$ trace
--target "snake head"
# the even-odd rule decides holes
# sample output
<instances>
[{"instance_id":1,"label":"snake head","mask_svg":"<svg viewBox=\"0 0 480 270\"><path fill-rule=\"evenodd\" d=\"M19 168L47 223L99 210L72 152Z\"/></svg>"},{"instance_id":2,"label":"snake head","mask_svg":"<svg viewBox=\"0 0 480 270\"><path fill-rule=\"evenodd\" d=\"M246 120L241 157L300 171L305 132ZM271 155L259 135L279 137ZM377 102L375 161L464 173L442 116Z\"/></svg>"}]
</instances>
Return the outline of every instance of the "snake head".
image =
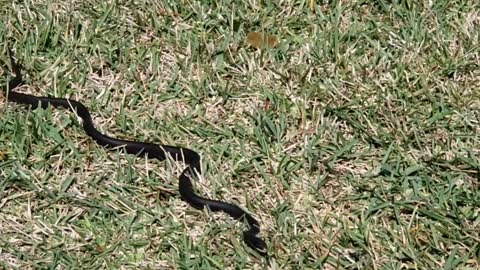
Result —
<instances>
[{"instance_id":1,"label":"snake head","mask_svg":"<svg viewBox=\"0 0 480 270\"><path fill-rule=\"evenodd\" d=\"M267 246L265 242L260 238L258 237L253 233L249 231L245 231L244 234L244 241L249 247L253 249L258 253L263 256L267 256Z\"/></svg>"}]
</instances>

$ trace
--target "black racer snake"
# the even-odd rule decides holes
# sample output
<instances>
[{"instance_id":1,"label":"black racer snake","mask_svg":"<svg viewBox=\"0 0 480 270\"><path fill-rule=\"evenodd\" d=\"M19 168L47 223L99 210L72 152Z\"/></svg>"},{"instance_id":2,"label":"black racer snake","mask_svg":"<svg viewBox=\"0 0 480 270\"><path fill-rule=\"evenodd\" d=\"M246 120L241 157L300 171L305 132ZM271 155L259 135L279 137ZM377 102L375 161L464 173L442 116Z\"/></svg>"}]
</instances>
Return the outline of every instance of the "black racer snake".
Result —
<instances>
[{"instance_id":1,"label":"black racer snake","mask_svg":"<svg viewBox=\"0 0 480 270\"><path fill-rule=\"evenodd\" d=\"M9 56L12 70L15 76L8 83L8 87L6 91L6 96L9 101L30 106L33 109L40 107L45 109L49 106L65 108L74 111L83 121L83 127L87 135L93 139L100 145L109 148L118 147L127 153L135 155L145 155L149 158L154 158L161 161L166 159L168 154L174 160L178 162L183 162L187 165L179 177L179 191L181 198L193 207L197 209L202 209L207 206L211 211L222 211L228 214L236 220L244 220L249 224L249 229L243 232L244 242L250 247L260 254L266 257L266 243L256 235L260 232L258 221L252 217L252 216L236 205L216 200L207 199L199 196L194 193L193 187L191 179L195 172L201 173L200 156L194 151L187 148L150 143L125 140L110 137L99 132L95 127L88 109L80 102L72 99L43 97L38 97L13 91L24 83L20 66L14 59L12 51L9 49Z\"/></svg>"}]
</instances>

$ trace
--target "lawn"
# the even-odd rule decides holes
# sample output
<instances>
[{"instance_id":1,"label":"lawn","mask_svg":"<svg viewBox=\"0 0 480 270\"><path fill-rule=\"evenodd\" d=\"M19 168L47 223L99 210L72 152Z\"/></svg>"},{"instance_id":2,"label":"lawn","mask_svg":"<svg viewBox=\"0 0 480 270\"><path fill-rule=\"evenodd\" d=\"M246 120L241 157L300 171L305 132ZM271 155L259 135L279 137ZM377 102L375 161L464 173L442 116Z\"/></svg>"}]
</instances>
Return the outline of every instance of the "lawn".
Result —
<instances>
[{"instance_id":1,"label":"lawn","mask_svg":"<svg viewBox=\"0 0 480 270\"><path fill-rule=\"evenodd\" d=\"M4 90L9 73L7 47L11 47L24 69L26 84L19 91L42 96L67 97L82 101L91 111L97 128L111 136L187 147L201 153L203 173L194 183L197 193L206 197L237 203L260 221L262 238L268 243L269 262L244 245L242 233L246 226L221 213L196 210L182 201L178 193L178 176L184 165L170 161L162 162L103 148L85 134L76 115L64 109L35 109L6 101L5 92L0 93L0 269L480 269L480 6L476 0L398 1L316 1L312 0L258 1L164 1L36 0L18 1L0 0L0 41L1 85ZM276 42L250 42L253 33L263 33Z\"/></svg>"}]
</instances>

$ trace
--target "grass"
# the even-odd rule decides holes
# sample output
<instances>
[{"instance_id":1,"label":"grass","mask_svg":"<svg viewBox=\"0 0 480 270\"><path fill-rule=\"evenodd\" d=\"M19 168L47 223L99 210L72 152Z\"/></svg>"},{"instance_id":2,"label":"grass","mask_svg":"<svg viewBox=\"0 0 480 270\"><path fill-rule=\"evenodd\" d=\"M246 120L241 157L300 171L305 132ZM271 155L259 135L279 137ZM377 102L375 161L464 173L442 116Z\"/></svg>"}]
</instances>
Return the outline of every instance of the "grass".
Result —
<instances>
[{"instance_id":1,"label":"grass","mask_svg":"<svg viewBox=\"0 0 480 270\"><path fill-rule=\"evenodd\" d=\"M198 194L237 203L259 218L272 259L269 267L240 240L243 226L224 215L195 210L182 202L177 193L177 176L182 164L159 162L105 150L86 137L75 116L67 111L54 109L32 111L13 103L0 102L0 268L11 269L81 268L86 269L360 269L480 269L480 15L477 1L328 1L199 1L31 1L12 3L0 0L0 29L1 61L5 64L7 39L26 69L28 83L21 91L42 95L76 98L89 106L98 127L106 133L118 137L185 146L196 150L203 156L204 175L195 183ZM243 41L250 31L265 32L280 39L276 48L251 49Z\"/></svg>"}]
</instances>

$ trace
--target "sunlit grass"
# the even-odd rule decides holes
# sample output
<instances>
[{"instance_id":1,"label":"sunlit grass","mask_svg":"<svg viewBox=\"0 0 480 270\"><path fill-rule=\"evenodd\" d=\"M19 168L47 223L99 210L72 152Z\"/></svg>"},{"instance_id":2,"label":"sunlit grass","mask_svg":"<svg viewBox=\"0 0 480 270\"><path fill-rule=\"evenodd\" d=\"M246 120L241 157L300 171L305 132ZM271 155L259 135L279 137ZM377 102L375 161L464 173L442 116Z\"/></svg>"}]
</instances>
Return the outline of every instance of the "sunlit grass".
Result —
<instances>
[{"instance_id":1,"label":"sunlit grass","mask_svg":"<svg viewBox=\"0 0 480 270\"><path fill-rule=\"evenodd\" d=\"M190 147L202 154L204 173L195 184L198 194L235 203L254 214L263 226L261 235L269 245L272 269L478 269L480 257L480 195L479 188L480 122L480 17L476 1L435 1L429 5L412 2L332 1L329 5L318 1L249 2L229 1L159 1L129 2L79 1L0 3L0 27L1 63L5 67L7 42L25 68L27 83L21 90L32 94L74 98L85 103L101 131L117 137ZM7 269L59 268L241 269L265 269L265 263L241 241L242 225L225 215L195 210L179 199L177 187L181 164L158 162L102 149L86 136L74 114L61 109L32 110L0 99L0 265ZM275 47L252 48L244 41L251 32L264 33L279 40Z\"/></svg>"}]
</instances>

